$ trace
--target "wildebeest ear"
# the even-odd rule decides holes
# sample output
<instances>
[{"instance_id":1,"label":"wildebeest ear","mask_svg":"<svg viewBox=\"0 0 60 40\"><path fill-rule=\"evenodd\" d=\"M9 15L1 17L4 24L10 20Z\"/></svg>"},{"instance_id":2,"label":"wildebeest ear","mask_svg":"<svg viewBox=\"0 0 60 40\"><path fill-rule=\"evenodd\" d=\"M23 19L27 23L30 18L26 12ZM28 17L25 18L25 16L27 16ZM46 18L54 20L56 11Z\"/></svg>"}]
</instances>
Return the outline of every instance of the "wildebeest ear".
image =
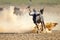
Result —
<instances>
[{"instance_id":1,"label":"wildebeest ear","mask_svg":"<svg viewBox=\"0 0 60 40\"><path fill-rule=\"evenodd\" d=\"M40 8L40 13L43 14L44 8L42 8L41 10Z\"/></svg>"}]
</instances>

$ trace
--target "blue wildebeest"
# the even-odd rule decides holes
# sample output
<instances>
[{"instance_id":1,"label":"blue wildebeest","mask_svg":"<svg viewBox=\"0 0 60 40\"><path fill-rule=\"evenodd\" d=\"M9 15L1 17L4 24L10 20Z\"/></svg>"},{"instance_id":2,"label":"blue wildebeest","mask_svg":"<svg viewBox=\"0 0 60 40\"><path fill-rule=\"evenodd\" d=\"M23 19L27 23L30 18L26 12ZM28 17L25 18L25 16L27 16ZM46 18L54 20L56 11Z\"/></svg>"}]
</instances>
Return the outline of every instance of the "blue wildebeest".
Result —
<instances>
[{"instance_id":1,"label":"blue wildebeest","mask_svg":"<svg viewBox=\"0 0 60 40\"><path fill-rule=\"evenodd\" d=\"M44 11L44 9L41 9L38 13L35 9L33 9L33 14L30 14L31 13L31 9L29 14L30 16L33 16L33 21L36 26L38 30L37 31L37 34L39 32L39 27L38 27L38 24L40 24L41 23L41 31L43 31L43 28L45 28L45 24L44 24L43 11ZM39 14L38 14L39 13Z\"/></svg>"},{"instance_id":2,"label":"blue wildebeest","mask_svg":"<svg viewBox=\"0 0 60 40\"><path fill-rule=\"evenodd\" d=\"M21 12L19 7L14 7L14 14L19 15L23 14L21 13L23 12Z\"/></svg>"}]
</instances>

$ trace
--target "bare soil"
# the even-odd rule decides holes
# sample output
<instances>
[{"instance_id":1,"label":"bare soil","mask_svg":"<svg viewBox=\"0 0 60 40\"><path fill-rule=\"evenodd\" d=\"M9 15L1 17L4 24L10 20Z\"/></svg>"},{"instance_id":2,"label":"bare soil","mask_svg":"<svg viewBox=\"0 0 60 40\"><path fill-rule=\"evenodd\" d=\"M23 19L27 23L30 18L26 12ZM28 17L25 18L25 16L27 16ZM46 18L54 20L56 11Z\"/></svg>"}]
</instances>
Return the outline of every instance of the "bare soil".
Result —
<instances>
[{"instance_id":1,"label":"bare soil","mask_svg":"<svg viewBox=\"0 0 60 40\"><path fill-rule=\"evenodd\" d=\"M38 33L40 34L34 33L0 33L0 40L60 40L60 31L53 31L53 33Z\"/></svg>"}]
</instances>

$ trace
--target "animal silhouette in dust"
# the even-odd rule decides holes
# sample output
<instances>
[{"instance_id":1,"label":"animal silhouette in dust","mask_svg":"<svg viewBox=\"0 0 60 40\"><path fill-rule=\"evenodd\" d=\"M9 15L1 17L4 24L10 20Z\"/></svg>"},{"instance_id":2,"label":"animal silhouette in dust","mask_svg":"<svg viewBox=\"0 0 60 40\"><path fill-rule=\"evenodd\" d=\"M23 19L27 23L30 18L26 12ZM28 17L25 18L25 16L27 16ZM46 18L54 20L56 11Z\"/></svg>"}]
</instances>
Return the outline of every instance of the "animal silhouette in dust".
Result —
<instances>
[{"instance_id":1,"label":"animal silhouette in dust","mask_svg":"<svg viewBox=\"0 0 60 40\"><path fill-rule=\"evenodd\" d=\"M44 27L45 28L44 20L43 15L43 13L44 9L41 9L40 12L37 12L34 8L33 10L33 14L30 14L31 12L31 10L29 14L31 16L33 16L33 21L36 26L38 30L37 29L37 34L39 31L39 27L38 26L40 25L37 25L41 23L41 30L42 32ZM29 10L30 10L30 9L29 8Z\"/></svg>"}]
</instances>

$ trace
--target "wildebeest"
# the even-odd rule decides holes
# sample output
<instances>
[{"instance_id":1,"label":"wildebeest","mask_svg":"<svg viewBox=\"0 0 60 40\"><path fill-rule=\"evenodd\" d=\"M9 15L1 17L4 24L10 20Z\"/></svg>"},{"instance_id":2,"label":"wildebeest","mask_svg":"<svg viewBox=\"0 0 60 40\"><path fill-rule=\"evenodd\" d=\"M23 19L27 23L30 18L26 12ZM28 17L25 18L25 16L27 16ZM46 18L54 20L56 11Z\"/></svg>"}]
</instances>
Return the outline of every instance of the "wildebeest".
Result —
<instances>
[{"instance_id":1,"label":"wildebeest","mask_svg":"<svg viewBox=\"0 0 60 40\"><path fill-rule=\"evenodd\" d=\"M34 8L33 11L34 14L31 14L29 13L30 16L33 16L33 21L36 26L38 30L37 31L38 34L39 30L38 24L41 23L41 27L42 25L41 30L42 32L44 27L45 28L44 20L43 15L43 13L44 9L41 9L40 12L37 12Z\"/></svg>"},{"instance_id":2,"label":"wildebeest","mask_svg":"<svg viewBox=\"0 0 60 40\"><path fill-rule=\"evenodd\" d=\"M22 15L21 14L20 8L16 7L14 7L14 14L18 15Z\"/></svg>"}]
</instances>

